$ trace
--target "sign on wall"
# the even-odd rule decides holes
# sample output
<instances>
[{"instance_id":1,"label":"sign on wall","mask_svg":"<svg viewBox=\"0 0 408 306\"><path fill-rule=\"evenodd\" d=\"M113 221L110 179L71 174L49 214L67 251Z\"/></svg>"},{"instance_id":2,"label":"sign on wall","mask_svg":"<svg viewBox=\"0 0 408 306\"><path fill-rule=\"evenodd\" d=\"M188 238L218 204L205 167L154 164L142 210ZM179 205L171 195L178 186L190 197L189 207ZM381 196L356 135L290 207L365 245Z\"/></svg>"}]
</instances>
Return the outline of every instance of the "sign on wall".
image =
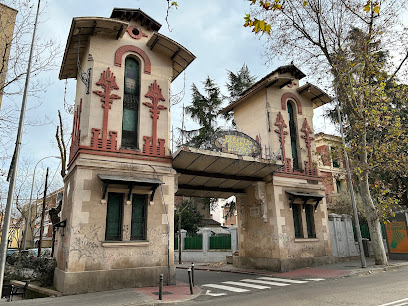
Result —
<instances>
[{"instance_id":1,"label":"sign on wall","mask_svg":"<svg viewBox=\"0 0 408 306\"><path fill-rule=\"evenodd\" d=\"M242 156L259 156L261 153L261 148L257 141L245 134L241 132L237 131L222 131L215 135L214 148L222 152L236 154Z\"/></svg>"},{"instance_id":2,"label":"sign on wall","mask_svg":"<svg viewBox=\"0 0 408 306\"><path fill-rule=\"evenodd\" d=\"M394 221L386 224L386 229L387 237L389 248L390 253L408 253L408 244L407 229L406 225L404 221Z\"/></svg>"}]
</instances>

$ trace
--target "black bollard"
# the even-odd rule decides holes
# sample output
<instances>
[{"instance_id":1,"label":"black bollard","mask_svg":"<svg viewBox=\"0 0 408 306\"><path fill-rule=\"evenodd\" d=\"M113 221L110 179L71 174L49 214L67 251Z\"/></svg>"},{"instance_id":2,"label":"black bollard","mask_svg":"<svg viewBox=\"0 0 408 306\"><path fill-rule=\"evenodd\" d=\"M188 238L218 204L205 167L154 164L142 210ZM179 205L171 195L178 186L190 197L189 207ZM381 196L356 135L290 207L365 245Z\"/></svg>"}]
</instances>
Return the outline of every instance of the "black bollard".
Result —
<instances>
[{"instance_id":1,"label":"black bollard","mask_svg":"<svg viewBox=\"0 0 408 306\"><path fill-rule=\"evenodd\" d=\"M191 268L188 268L188 276L189 280L190 294L193 294L192 277L191 276Z\"/></svg>"},{"instance_id":2,"label":"black bollard","mask_svg":"<svg viewBox=\"0 0 408 306\"><path fill-rule=\"evenodd\" d=\"M194 264L193 262L191 267L192 271L192 282L193 288L195 286L194 283L195 285L194 278Z\"/></svg>"},{"instance_id":3,"label":"black bollard","mask_svg":"<svg viewBox=\"0 0 408 306\"><path fill-rule=\"evenodd\" d=\"M163 274L160 274L159 290L159 300L162 300L163 282Z\"/></svg>"}]
</instances>

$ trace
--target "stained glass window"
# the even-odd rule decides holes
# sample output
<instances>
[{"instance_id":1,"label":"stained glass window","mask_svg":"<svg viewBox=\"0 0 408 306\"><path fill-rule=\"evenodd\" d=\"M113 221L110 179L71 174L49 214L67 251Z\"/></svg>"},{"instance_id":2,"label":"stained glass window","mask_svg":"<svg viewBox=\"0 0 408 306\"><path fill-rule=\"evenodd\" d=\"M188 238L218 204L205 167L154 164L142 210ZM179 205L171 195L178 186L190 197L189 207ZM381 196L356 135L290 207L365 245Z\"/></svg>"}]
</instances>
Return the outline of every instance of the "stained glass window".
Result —
<instances>
[{"instance_id":1,"label":"stained glass window","mask_svg":"<svg viewBox=\"0 0 408 306\"><path fill-rule=\"evenodd\" d=\"M122 147L127 148L134 149L138 149L138 125L140 90L140 67L139 62L135 59L131 57L127 57L125 61L125 74L124 85L125 83L123 106L122 137Z\"/></svg>"},{"instance_id":2,"label":"stained glass window","mask_svg":"<svg viewBox=\"0 0 408 306\"><path fill-rule=\"evenodd\" d=\"M289 117L289 122L290 138L291 148L293 163L293 169L299 169L299 164L297 148L297 135L295 119L294 114L294 110L291 102L287 102L287 106Z\"/></svg>"}]
</instances>

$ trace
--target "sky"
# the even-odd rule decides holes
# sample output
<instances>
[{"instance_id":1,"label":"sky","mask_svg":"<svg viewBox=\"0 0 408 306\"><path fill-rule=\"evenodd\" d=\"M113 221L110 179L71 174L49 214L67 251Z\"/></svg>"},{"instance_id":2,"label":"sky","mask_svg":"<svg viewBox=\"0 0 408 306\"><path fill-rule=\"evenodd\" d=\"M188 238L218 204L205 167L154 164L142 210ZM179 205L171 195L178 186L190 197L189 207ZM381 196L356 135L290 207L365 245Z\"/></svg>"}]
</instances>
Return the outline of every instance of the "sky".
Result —
<instances>
[{"instance_id":1,"label":"sky","mask_svg":"<svg viewBox=\"0 0 408 306\"><path fill-rule=\"evenodd\" d=\"M201 83L208 75L221 87L221 91L226 95L227 70L237 72L245 62L252 73L258 80L279 66L289 64L293 59L287 59L283 61L273 60L270 65L265 64L266 60L263 56L264 42L261 36L256 36L250 29L243 27L245 14L250 10L249 0L229 0L225 1L215 0L178 0L179 8L169 11L169 27L165 21L167 6L167 1L163 0L108 0L100 1L90 0L86 1L72 0L65 1L57 0L41 1L41 7L44 11L41 16L42 21L38 28L38 34L45 38L51 38L61 43L61 54L58 60L60 64L73 17L109 17L114 7L127 8L139 8L163 25L159 32L178 42L189 50L197 57L185 71L185 85L183 73L172 83L172 92L176 93L185 88L185 92L183 100L171 109L171 125L175 130L181 126L182 104L188 105L191 101L191 86L193 82L201 89ZM21 151L21 157L30 159L34 166L42 157L60 155L54 140L58 109L62 111L67 124L70 131L73 117L64 112L64 93L65 81L58 80L59 68L54 71L42 74L44 78L48 78L52 83L45 94L39 107L30 110L30 106L37 105L38 101L29 97L27 117L32 120L50 123L39 126L26 126ZM335 133L334 127L322 117L323 109L316 110L314 125L315 132ZM73 105L75 97L75 80L70 80L67 85L66 101ZM56 171L59 161L53 158L48 158L38 166L43 168L49 166L51 172ZM3 99L2 110L12 104L21 105L22 97L15 96L11 99ZM196 125L190 119L186 118L186 128L192 128ZM307 81L314 83L312 78L307 77L301 81L301 86ZM14 141L9 147L10 155L14 148ZM8 164L2 171L8 172Z\"/></svg>"}]
</instances>

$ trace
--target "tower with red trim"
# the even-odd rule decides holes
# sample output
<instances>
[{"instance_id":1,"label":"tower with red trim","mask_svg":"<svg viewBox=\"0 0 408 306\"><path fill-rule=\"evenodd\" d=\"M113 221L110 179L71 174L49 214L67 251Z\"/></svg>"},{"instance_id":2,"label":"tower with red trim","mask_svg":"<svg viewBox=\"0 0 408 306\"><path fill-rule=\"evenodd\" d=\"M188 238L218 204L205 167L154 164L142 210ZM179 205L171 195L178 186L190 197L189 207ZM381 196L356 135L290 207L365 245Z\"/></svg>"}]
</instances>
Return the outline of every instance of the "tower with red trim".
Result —
<instances>
[{"instance_id":1,"label":"tower with red trim","mask_svg":"<svg viewBox=\"0 0 408 306\"><path fill-rule=\"evenodd\" d=\"M170 85L196 57L191 52L175 41L159 33L161 24L139 9L114 8L110 17L83 17L73 18L59 76L60 79L77 78L74 120L68 166L68 172L65 178L65 190L61 220L66 220L66 227L59 229L56 238L57 268L55 274L55 287L65 294L73 294L130 287L155 285L158 274L163 273L169 282L174 281L173 236L167 238L173 223L175 179L176 172L172 169L170 146L170 108L169 99Z\"/></svg>"}]
</instances>

